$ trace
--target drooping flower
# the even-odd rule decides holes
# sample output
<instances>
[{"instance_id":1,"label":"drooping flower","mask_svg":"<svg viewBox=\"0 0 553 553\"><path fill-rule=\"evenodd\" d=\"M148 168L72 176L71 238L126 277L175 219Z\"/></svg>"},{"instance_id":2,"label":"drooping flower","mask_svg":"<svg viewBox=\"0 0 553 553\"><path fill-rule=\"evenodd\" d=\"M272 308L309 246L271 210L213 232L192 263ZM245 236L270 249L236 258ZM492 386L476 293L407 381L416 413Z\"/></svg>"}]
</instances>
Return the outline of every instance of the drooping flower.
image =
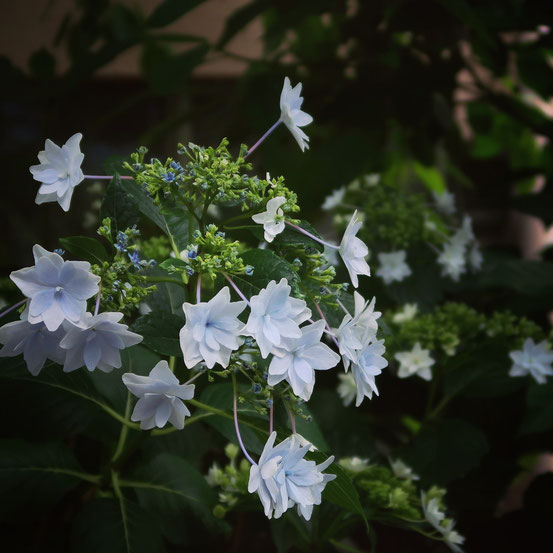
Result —
<instances>
[{"instance_id":1,"label":"drooping flower","mask_svg":"<svg viewBox=\"0 0 553 553\"><path fill-rule=\"evenodd\" d=\"M292 435L275 447L276 432L272 432L264 448L258 464L251 467L248 488L249 493L257 492L264 508L265 515L269 518L278 518L289 508L297 505L298 513L309 521L311 517L313 506L321 504L321 494L328 482L337 477L333 474L323 474L323 472L334 460L333 456L329 457L326 461L318 465L313 461L303 459L309 450L310 444L302 447L296 435Z\"/></svg>"},{"instance_id":2,"label":"drooping flower","mask_svg":"<svg viewBox=\"0 0 553 553\"><path fill-rule=\"evenodd\" d=\"M313 117L300 109L304 98L300 96L301 92L302 84L298 83L295 87L292 88L289 78L285 77L283 88L281 93L280 102L281 115L279 121L283 122L295 138L302 151L309 148L309 138L300 128L309 124L313 121Z\"/></svg>"},{"instance_id":3,"label":"drooping flower","mask_svg":"<svg viewBox=\"0 0 553 553\"><path fill-rule=\"evenodd\" d=\"M403 305L402 309L392 316L392 320L394 323L401 324L408 321L412 320L416 316L418 312L418 304L410 304L408 303Z\"/></svg>"},{"instance_id":4,"label":"drooping flower","mask_svg":"<svg viewBox=\"0 0 553 553\"><path fill-rule=\"evenodd\" d=\"M339 252L348 271L354 287L358 288L358 275L365 275L370 276L370 268L365 258L369 252L368 248L364 242L356 236L362 224L357 215L357 211L355 211L346 229L339 247Z\"/></svg>"},{"instance_id":5,"label":"drooping flower","mask_svg":"<svg viewBox=\"0 0 553 553\"><path fill-rule=\"evenodd\" d=\"M268 200L266 207L266 211L252 216L253 221L259 224L262 224L264 229L264 237L267 242L272 242L276 236L284 231L285 225L283 216L283 212L280 208L286 201L285 197L279 196Z\"/></svg>"},{"instance_id":6,"label":"drooping flower","mask_svg":"<svg viewBox=\"0 0 553 553\"><path fill-rule=\"evenodd\" d=\"M411 351L407 351L396 353L394 357L400 364L398 375L399 378L406 378L416 374L425 380L431 380L432 376L431 368L435 363L434 359L430 356L430 351L426 349L421 349L421 345L418 341Z\"/></svg>"},{"instance_id":7,"label":"drooping flower","mask_svg":"<svg viewBox=\"0 0 553 553\"><path fill-rule=\"evenodd\" d=\"M86 311L86 300L97 293L100 277L90 273L90 263L83 261L65 261L57 253L49 252L40 246L35 244L33 251L35 266L22 269L11 273L10 278L30 300L28 308L28 321L32 324L44 322L49 331L55 331L65 319L77 324Z\"/></svg>"},{"instance_id":8,"label":"drooping flower","mask_svg":"<svg viewBox=\"0 0 553 553\"><path fill-rule=\"evenodd\" d=\"M139 398L131 416L131 421L140 422L141 429L147 430L155 427L162 428L168 421L178 429L183 429L185 417L191 415L183 400L193 399L195 386L191 384L180 384L177 378L170 369L167 361L163 360L156 364L147 377L126 372L122 377L123 382L132 394Z\"/></svg>"},{"instance_id":9,"label":"drooping flower","mask_svg":"<svg viewBox=\"0 0 553 553\"><path fill-rule=\"evenodd\" d=\"M66 352L58 345L66 333L62 326L55 331L49 331L43 322L33 324L29 323L24 312L21 320L8 323L0 328L0 343L4 345L0 351L0 357L13 357L22 353L28 369L33 376L39 375L47 359L51 360L59 364L63 364Z\"/></svg>"},{"instance_id":10,"label":"drooping flower","mask_svg":"<svg viewBox=\"0 0 553 553\"><path fill-rule=\"evenodd\" d=\"M325 197L324 201L321 207L322 210L328 211L332 210L341 204L344 198L346 191L345 185L333 191L330 195Z\"/></svg>"},{"instance_id":11,"label":"drooping flower","mask_svg":"<svg viewBox=\"0 0 553 553\"><path fill-rule=\"evenodd\" d=\"M421 502L425 519L436 529L441 532L442 527L441 524L445 517L445 513L441 511L439 501L437 497L433 497L432 499L428 500L426 495L424 491L421 491Z\"/></svg>"},{"instance_id":12,"label":"drooping flower","mask_svg":"<svg viewBox=\"0 0 553 553\"><path fill-rule=\"evenodd\" d=\"M383 279L386 284L390 284L395 281L400 282L413 273L406 261L406 254L405 249L388 253L379 253L378 258L380 266L375 274Z\"/></svg>"},{"instance_id":13,"label":"drooping flower","mask_svg":"<svg viewBox=\"0 0 553 553\"><path fill-rule=\"evenodd\" d=\"M81 133L75 133L61 148L47 138L45 144L45 149L37 154L40 164L31 166L30 170L34 179L42 183L38 191L35 203L40 204L47 202L57 201L64 211L68 212L74 188L85 179L81 167L84 157L80 150Z\"/></svg>"},{"instance_id":14,"label":"drooping flower","mask_svg":"<svg viewBox=\"0 0 553 553\"><path fill-rule=\"evenodd\" d=\"M466 246L463 244L455 242L452 240L445 243L442 250L438 256L437 261L442 267L442 276L448 276L455 281L459 280L460 276L466 272Z\"/></svg>"},{"instance_id":15,"label":"drooping flower","mask_svg":"<svg viewBox=\"0 0 553 553\"><path fill-rule=\"evenodd\" d=\"M243 325L237 317L247 306L246 301L230 302L230 288L224 287L208 302L203 302L196 304L184 303L183 308L186 318L186 322L180 332L180 344L184 357L184 361L187 367L191 368L203 360L209 369L217 363L226 368L229 364L231 352L239 348L243 341L239 336Z\"/></svg>"},{"instance_id":16,"label":"drooping flower","mask_svg":"<svg viewBox=\"0 0 553 553\"><path fill-rule=\"evenodd\" d=\"M338 376L340 382L337 387L337 391L339 396L342 400L343 405L347 407L352 404L356 397L357 393L357 389L354 378L352 372L348 373L340 373Z\"/></svg>"},{"instance_id":17,"label":"drooping flower","mask_svg":"<svg viewBox=\"0 0 553 553\"><path fill-rule=\"evenodd\" d=\"M414 473L412 468L410 467L400 459L390 460L392 471L397 478L408 480L418 480L421 478L416 474Z\"/></svg>"},{"instance_id":18,"label":"drooping flower","mask_svg":"<svg viewBox=\"0 0 553 553\"><path fill-rule=\"evenodd\" d=\"M256 340L263 358L267 357L275 347L280 347L284 339L302 337L299 325L311 317L311 311L306 305L305 301L290 296L291 289L286 278L282 278L278 284L274 281L270 281L266 288L261 290L259 294L250 298L251 310L247 323L243 331L244 335L251 336Z\"/></svg>"},{"instance_id":19,"label":"drooping flower","mask_svg":"<svg viewBox=\"0 0 553 553\"><path fill-rule=\"evenodd\" d=\"M372 400L372 393L378 395L378 391L375 380L375 377L381 374L382 370L388 365L388 361L382 356L385 352L384 340L380 340L370 344L359 352L357 361L352 364L352 371L357 389L356 408L361 404L365 396Z\"/></svg>"},{"instance_id":20,"label":"drooping flower","mask_svg":"<svg viewBox=\"0 0 553 553\"><path fill-rule=\"evenodd\" d=\"M287 338L280 348L274 348L274 355L269 366L267 383L272 387L285 379L290 384L294 393L306 401L311 397L315 382L315 370L327 370L335 366L341 358L325 344L320 341L325 325L324 320L319 320L314 323L305 326L300 329L302 335L298 338Z\"/></svg>"},{"instance_id":21,"label":"drooping flower","mask_svg":"<svg viewBox=\"0 0 553 553\"><path fill-rule=\"evenodd\" d=\"M97 368L105 373L121 367L120 350L132 346L141 342L143 338L138 334L128 331L128 325L118 323L124 315L118 312L105 312L94 316L89 313L85 314L78 326L67 324L67 333L61 342L60 347L66 351L65 363L63 368L64 372L71 372L85 365L90 372Z\"/></svg>"},{"instance_id":22,"label":"drooping flower","mask_svg":"<svg viewBox=\"0 0 553 553\"><path fill-rule=\"evenodd\" d=\"M553 370L551 366L553 360L553 353L549 348L547 342L543 341L537 344L531 338L527 338L524 343L522 349L511 351L509 355L513 363L509 372L509 375L514 377L531 375L535 379L538 384L545 384L547 376L553 376Z\"/></svg>"},{"instance_id":23,"label":"drooping flower","mask_svg":"<svg viewBox=\"0 0 553 553\"><path fill-rule=\"evenodd\" d=\"M454 214L456 210L455 205L455 196L451 193L445 190L441 193L433 193L433 196L437 210L446 215L450 215Z\"/></svg>"}]
</instances>

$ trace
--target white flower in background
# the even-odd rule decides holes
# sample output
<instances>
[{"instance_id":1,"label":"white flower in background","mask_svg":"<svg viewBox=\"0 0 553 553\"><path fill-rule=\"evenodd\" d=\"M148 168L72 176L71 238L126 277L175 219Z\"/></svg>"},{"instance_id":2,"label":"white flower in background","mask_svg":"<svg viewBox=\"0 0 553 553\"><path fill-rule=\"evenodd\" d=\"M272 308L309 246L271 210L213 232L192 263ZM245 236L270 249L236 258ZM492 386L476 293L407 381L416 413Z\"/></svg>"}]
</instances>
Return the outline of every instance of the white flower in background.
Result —
<instances>
[{"instance_id":1,"label":"white flower in background","mask_svg":"<svg viewBox=\"0 0 553 553\"><path fill-rule=\"evenodd\" d=\"M82 137L82 133L75 133L61 148L47 138L44 151L39 152L38 157L40 164L31 166L30 170L34 179L42 183L39 189L35 202L39 204L47 202L57 201L64 211L68 212L74 188L85 179L81 167L84 157L80 150L79 144Z\"/></svg>"},{"instance_id":2,"label":"white flower in background","mask_svg":"<svg viewBox=\"0 0 553 553\"><path fill-rule=\"evenodd\" d=\"M90 263L82 261L64 261L62 257L56 253L48 251L38 245L34 245L33 250L35 266L22 269L11 273L10 278L29 299L27 320L32 324L44 322L49 331L55 331L65 319L77 324L86 311L86 300L97 293L100 277L90 273Z\"/></svg>"},{"instance_id":3,"label":"white flower in background","mask_svg":"<svg viewBox=\"0 0 553 553\"><path fill-rule=\"evenodd\" d=\"M229 287L224 287L208 302L202 302L197 304L183 303L183 309L186 318L186 322L179 335L185 364L189 369L204 360L208 368L212 368L217 363L226 368L229 364L231 352L239 348L243 341L239 336L244 324L237 318L247 305L245 301L231 302Z\"/></svg>"},{"instance_id":4,"label":"white flower in background","mask_svg":"<svg viewBox=\"0 0 553 553\"><path fill-rule=\"evenodd\" d=\"M375 377L381 374L382 370L388 365L388 361L382 356L385 352L384 340L379 340L365 347L358 355L357 362L352 364L352 371L357 388L356 407L362 404L365 396L371 399L374 392L378 396L378 391L375 381Z\"/></svg>"},{"instance_id":5,"label":"white flower in background","mask_svg":"<svg viewBox=\"0 0 553 553\"><path fill-rule=\"evenodd\" d=\"M176 428L181 430L184 426L185 417L191 415L183 400L191 400L194 396L195 385L180 384L177 378L171 371L167 362L163 360L156 364L147 377L126 372L122 377L123 382L132 394L139 398L131 416L131 421L140 422L140 428L146 430L156 427L163 428L168 421Z\"/></svg>"},{"instance_id":6,"label":"white flower in background","mask_svg":"<svg viewBox=\"0 0 553 553\"><path fill-rule=\"evenodd\" d=\"M339 206L342 202L344 198L347 189L343 186L333 191L330 195L325 197L324 201L321 207L322 210L326 211L330 211L334 209Z\"/></svg>"},{"instance_id":7,"label":"white flower in background","mask_svg":"<svg viewBox=\"0 0 553 553\"><path fill-rule=\"evenodd\" d=\"M408 321L412 320L416 316L418 312L418 304L413 304L407 303L402 306L402 309L392 316L392 320L394 323L401 324Z\"/></svg>"},{"instance_id":8,"label":"white flower in background","mask_svg":"<svg viewBox=\"0 0 553 553\"><path fill-rule=\"evenodd\" d=\"M128 325L118 323L124 315L118 312L105 312L94 316L89 313L85 314L78 327L67 323L67 333L60 343L60 347L66 351L65 363L63 368L64 372L70 372L85 365L90 372L97 368L104 372L109 372L115 368L121 368L120 350L132 346L141 342L143 338L138 334L128 331Z\"/></svg>"},{"instance_id":9,"label":"white flower in background","mask_svg":"<svg viewBox=\"0 0 553 553\"><path fill-rule=\"evenodd\" d=\"M353 376L351 372L349 373L340 373L338 376L340 382L337 387L337 391L339 396L342 400L343 405L347 407L352 404L357 394L357 387Z\"/></svg>"},{"instance_id":10,"label":"white flower in background","mask_svg":"<svg viewBox=\"0 0 553 553\"><path fill-rule=\"evenodd\" d=\"M369 252L368 248L364 242L356 236L357 233L361 227L362 223L357 215L357 211L355 211L348 225L344 234L339 248L339 252L348 271L354 287L358 288L358 275L365 275L370 276L370 268L365 258Z\"/></svg>"},{"instance_id":11,"label":"white flower in background","mask_svg":"<svg viewBox=\"0 0 553 553\"><path fill-rule=\"evenodd\" d=\"M274 281L269 282L266 288L261 290L259 294L250 298L250 315L242 334L253 337L259 346L262 358L266 358L270 354L274 347L280 347L284 339L298 338L302 335L299 325L311 317L311 310L306 306L306 302L290 296L291 289L286 278L282 278L278 284Z\"/></svg>"},{"instance_id":12,"label":"white flower in background","mask_svg":"<svg viewBox=\"0 0 553 553\"><path fill-rule=\"evenodd\" d=\"M8 323L0 328L0 343L4 345L0 351L0 357L13 357L22 353L28 369L33 376L39 375L47 359L51 360L59 364L63 364L65 357L65 351L58 346L65 333L62 326L55 331L49 331L43 323L32 324L27 321L24 312L21 320Z\"/></svg>"},{"instance_id":13,"label":"white flower in background","mask_svg":"<svg viewBox=\"0 0 553 553\"><path fill-rule=\"evenodd\" d=\"M466 272L466 246L452 241L444 243L443 249L437 259L437 261L442 267L442 276L448 276L455 281L458 281L461 275Z\"/></svg>"},{"instance_id":14,"label":"white flower in background","mask_svg":"<svg viewBox=\"0 0 553 553\"><path fill-rule=\"evenodd\" d=\"M441 194L434 192L433 197L438 211L446 215L452 215L456 212L455 203L455 196L451 193L445 190Z\"/></svg>"},{"instance_id":15,"label":"white flower in background","mask_svg":"<svg viewBox=\"0 0 553 553\"><path fill-rule=\"evenodd\" d=\"M454 529L455 523L453 520L449 519L445 522L445 526L441 526L441 531L445 542L450 548L450 549L456 553L462 553L462 548L458 546L463 545L465 538L461 535Z\"/></svg>"},{"instance_id":16,"label":"white flower in background","mask_svg":"<svg viewBox=\"0 0 553 553\"><path fill-rule=\"evenodd\" d=\"M421 491L421 502L425 519L436 529L441 532L442 530L441 522L445 519L445 514L441 511L439 503L438 498L435 497L429 500L428 501L424 491Z\"/></svg>"},{"instance_id":17,"label":"white flower in background","mask_svg":"<svg viewBox=\"0 0 553 553\"><path fill-rule=\"evenodd\" d=\"M468 214L463 217L462 225L461 226L452 237L452 241L459 244L467 245L475 240L474 232L472 226L472 219Z\"/></svg>"},{"instance_id":18,"label":"white flower in background","mask_svg":"<svg viewBox=\"0 0 553 553\"><path fill-rule=\"evenodd\" d=\"M546 376L553 376L553 371L551 364L553 361L553 353L549 348L545 340L537 344L531 338L527 338L524 343L522 350L515 350L510 352L509 355L513 363L509 372L509 375L514 377L531 375L535 379L538 384L544 384L546 381Z\"/></svg>"},{"instance_id":19,"label":"white flower in background","mask_svg":"<svg viewBox=\"0 0 553 553\"><path fill-rule=\"evenodd\" d=\"M418 475L414 474L412 468L407 465L401 459L391 460L390 458L390 464L393 472L396 477L401 479L410 480L419 480L420 478Z\"/></svg>"},{"instance_id":20,"label":"white flower in background","mask_svg":"<svg viewBox=\"0 0 553 553\"><path fill-rule=\"evenodd\" d=\"M301 92L302 84L298 83L295 87L292 88L288 77L285 77L283 88L281 93L280 102L281 115L279 121L283 122L295 138L302 151L309 148L308 143L310 138L299 128L310 124L313 120L312 116L304 112L300 109L304 98L300 96Z\"/></svg>"},{"instance_id":21,"label":"white flower in background","mask_svg":"<svg viewBox=\"0 0 553 553\"><path fill-rule=\"evenodd\" d=\"M315 370L327 370L337 365L341 357L320 341L325 325L324 320L319 320L314 323L305 326L300 329L302 335L298 338L287 338L280 348L275 348L273 357L269 366L267 383L272 387L285 379L290 384L294 393L306 401L311 397L315 382Z\"/></svg>"},{"instance_id":22,"label":"white flower in background","mask_svg":"<svg viewBox=\"0 0 553 553\"><path fill-rule=\"evenodd\" d=\"M405 250L399 250L399 251L387 253L379 253L378 258L380 266L375 274L383 279L386 284L390 284L395 281L400 282L413 273L406 261L406 254Z\"/></svg>"},{"instance_id":23,"label":"white flower in background","mask_svg":"<svg viewBox=\"0 0 553 553\"><path fill-rule=\"evenodd\" d=\"M478 271L481 269L483 261L483 257L482 253L480 249L476 243L474 243L470 250L468 258L469 264L473 271Z\"/></svg>"},{"instance_id":24,"label":"white flower in background","mask_svg":"<svg viewBox=\"0 0 553 553\"><path fill-rule=\"evenodd\" d=\"M367 187L373 187L379 184L380 180L381 177L379 173L372 173L365 175L363 178L363 184Z\"/></svg>"},{"instance_id":25,"label":"white flower in background","mask_svg":"<svg viewBox=\"0 0 553 553\"><path fill-rule=\"evenodd\" d=\"M426 349L422 349L420 344L418 341L411 351L400 352L395 354L395 358L400 364L398 375L399 378L406 378L416 374L425 380L431 380L432 376L431 368L435 363L434 359L430 356L430 351Z\"/></svg>"},{"instance_id":26,"label":"white flower in background","mask_svg":"<svg viewBox=\"0 0 553 553\"><path fill-rule=\"evenodd\" d=\"M338 464L348 471L353 473L357 473L361 472L366 469L369 465L369 459L367 458L363 459L356 456L347 458L343 458L338 461Z\"/></svg>"},{"instance_id":27,"label":"white flower in background","mask_svg":"<svg viewBox=\"0 0 553 553\"><path fill-rule=\"evenodd\" d=\"M272 242L277 235L284 231L285 226L283 210L279 208L287 201L284 197L279 196L269 200L266 205L266 211L252 216L253 221L259 224L262 224L264 229L264 237L267 242Z\"/></svg>"},{"instance_id":28,"label":"white flower in background","mask_svg":"<svg viewBox=\"0 0 553 553\"><path fill-rule=\"evenodd\" d=\"M327 483L337 477L333 474L325 474L321 473L335 460L333 456L329 457L324 463L318 465L313 461L303 459L309 450L309 443L302 448L295 434L289 437L275 447L276 432L272 432L264 448L258 464L251 467L248 488L249 493L257 492L264 508L265 515L269 518L278 518L289 508L297 505L298 513L308 521L311 517L313 506L321 504L321 495Z\"/></svg>"},{"instance_id":29,"label":"white flower in background","mask_svg":"<svg viewBox=\"0 0 553 553\"><path fill-rule=\"evenodd\" d=\"M324 255L326 258L328 262L328 264L336 267L339 263L338 253L337 246L334 244L330 244L335 247L331 247L325 244L324 247Z\"/></svg>"}]
</instances>

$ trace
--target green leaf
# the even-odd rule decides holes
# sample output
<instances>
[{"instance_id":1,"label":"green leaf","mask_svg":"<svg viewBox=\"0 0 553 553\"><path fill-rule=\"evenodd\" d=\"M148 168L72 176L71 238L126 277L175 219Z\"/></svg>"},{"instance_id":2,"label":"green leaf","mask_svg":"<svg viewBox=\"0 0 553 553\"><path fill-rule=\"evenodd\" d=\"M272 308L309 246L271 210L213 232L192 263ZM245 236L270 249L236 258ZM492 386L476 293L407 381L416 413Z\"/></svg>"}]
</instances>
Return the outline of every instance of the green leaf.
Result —
<instances>
[{"instance_id":1,"label":"green leaf","mask_svg":"<svg viewBox=\"0 0 553 553\"><path fill-rule=\"evenodd\" d=\"M190 265L181 259L175 258L168 258L158 265L163 269L166 270L170 273L177 271L183 271L187 269Z\"/></svg>"},{"instance_id":2,"label":"green leaf","mask_svg":"<svg viewBox=\"0 0 553 553\"><path fill-rule=\"evenodd\" d=\"M81 236L73 236L75 237L60 238L59 241L63 248L81 260L87 261L93 264L102 265L104 261L109 261L110 257L103 245L97 240L92 238Z\"/></svg>"},{"instance_id":3,"label":"green leaf","mask_svg":"<svg viewBox=\"0 0 553 553\"><path fill-rule=\"evenodd\" d=\"M545 383L540 385L532 381L528 387L526 402L527 408L519 432L522 435L537 433L548 431L553 427L553 380L549 380Z\"/></svg>"},{"instance_id":4,"label":"green leaf","mask_svg":"<svg viewBox=\"0 0 553 553\"><path fill-rule=\"evenodd\" d=\"M435 168L430 166L426 166L416 161L414 163L414 171L429 191L439 194L443 193L447 188L445 181L441 173Z\"/></svg>"},{"instance_id":5,"label":"green leaf","mask_svg":"<svg viewBox=\"0 0 553 553\"><path fill-rule=\"evenodd\" d=\"M179 333L184 324L183 318L173 314L153 311L138 318L131 326L131 330L143 336L143 345L162 355L177 356L182 356L179 339Z\"/></svg>"},{"instance_id":6,"label":"green leaf","mask_svg":"<svg viewBox=\"0 0 553 553\"><path fill-rule=\"evenodd\" d=\"M119 502L113 499L96 499L86 505L74 520L72 524L72 534L71 539L74 551L81 553L152 553L163 553L165 549L161 535L151 516L140 507L127 499L122 498Z\"/></svg>"},{"instance_id":7,"label":"green leaf","mask_svg":"<svg viewBox=\"0 0 553 553\"><path fill-rule=\"evenodd\" d=\"M163 27L177 20L185 14L204 2L206 0L164 0L158 4L147 20L147 25L151 27Z\"/></svg>"},{"instance_id":8,"label":"green leaf","mask_svg":"<svg viewBox=\"0 0 553 553\"><path fill-rule=\"evenodd\" d=\"M119 230L123 230L139 223L140 217L135 200L123 187L122 183L126 181L121 180L119 174L115 173L113 178L107 186L100 210L100 220L109 217L112 222L112 236L115 238Z\"/></svg>"},{"instance_id":9,"label":"green leaf","mask_svg":"<svg viewBox=\"0 0 553 553\"><path fill-rule=\"evenodd\" d=\"M147 305L154 311L173 313L179 315L183 316L182 305L186 300L186 293L183 287L179 284L168 282L155 282L156 290L149 295L146 299ZM156 278L174 278L165 271L156 266L156 268L148 270L147 275Z\"/></svg>"},{"instance_id":10,"label":"green leaf","mask_svg":"<svg viewBox=\"0 0 553 553\"><path fill-rule=\"evenodd\" d=\"M324 252L324 246L320 243L299 232L288 226L286 226L285 230L276 236L272 243L273 246L278 246L303 249L312 248L320 252ZM320 239L320 235L316 229L307 222L303 220L297 225ZM261 240L263 239L263 229L258 225L251 228L253 234Z\"/></svg>"}]
</instances>

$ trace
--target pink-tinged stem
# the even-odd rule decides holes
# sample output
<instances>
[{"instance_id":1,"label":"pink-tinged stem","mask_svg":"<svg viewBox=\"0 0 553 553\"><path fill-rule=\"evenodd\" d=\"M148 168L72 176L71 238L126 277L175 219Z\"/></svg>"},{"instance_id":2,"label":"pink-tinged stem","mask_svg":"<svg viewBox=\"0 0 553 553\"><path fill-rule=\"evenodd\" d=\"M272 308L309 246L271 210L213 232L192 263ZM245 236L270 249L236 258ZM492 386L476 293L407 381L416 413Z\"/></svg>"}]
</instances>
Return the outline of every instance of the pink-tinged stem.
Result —
<instances>
[{"instance_id":1,"label":"pink-tinged stem","mask_svg":"<svg viewBox=\"0 0 553 553\"><path fill-rule=\"evenodd\" d=\"M16 309L25 303L28 299L29 298L26 298L18 302L4 311L0 313L0 318L7 314Z\"/></svg>"},{"instance_id":2,"label":"pink-tinged stem","mask_svg":"<svg viewBox=\"0 0 553 553\"><path fill-rule=\"evenodd\" d=\"M251 457L244 446L240 432L238 420L237 409L237 398L236 379L233 373L232 380L233 378L233 387L234 391L233 398L233 412L235 428L236 433L239 444L242 451L247 460L253 465L256 465L255 461Z\"/></svg>"},{"instance_id":3,"label":"pink-tinged stem","mask_svg":"<svg viewBox=\"0 0 553 553\"><path fill-rule=\"evenodd\" d=\"M248 306L250 306L250 302L249 301L236 285L232 279L225 273L223 273L224 276L231 285L240 298L247 303Z\"/></svg>"},{"instance_id":4,"label":"pink-tinged stem","mask_svg":"<svg viewBox=\"0 0 553 553\"><path fill-rule=\"evenodd\" d=\"M198 275L196 292L196 296L197 304L201 303L201 275Z\"/></svg>"},{"instance_id":5,"label":"pink-tinged stem","mask_svg":"<svg viewBox=\"0 0 553 553\"><path fill-rule=\"evenodd\" d=\"M114 178L113 176L99 175L83 175L85 179L104 180L110 180ZM120 175L119 178L125 180L123 179L131 180L134 178L130 176Z\"/></svg>"},{"instance_id":6,"label":"pink-tinged stem","mask_svg":"<svg viewBox=\"0 0 553 553\"><path fill-rule=\"evenodd\" d=\"M323 313L318 303L314 301L315 302L313 302L322 320L324 320L326 328L328 332L327 332L332 338L337 347L339 348L339 344L332 331L330 326Z\"/></svg>"},{"instance_id":7,"label":"pink-tinged stem","mask_svg":"<svg viewBox=\"0 0 553 553\"><path fill-rule=\"evenodd\" d=\"M286 405L286 409L290 420L291 430L292 428L292 433L294 434L298 433L296 431L295 420L295 416L291 409L287 406Z\"/></svg>"},{"instance_id":8,"label":"pink-tinged stem","mask_svg":"<svg viewBox=\"0 0 553 553\"><path fill-rule=\"evenodd\" d=\"M274 410L274 405L272 402L270 407L269 414L269 432L270 434L273 432L273 428Z\"/></svg>"},{"instance_id":9,"label":"pink-tinged stem","mask_svg":"<svg viewBox=\"0 0 553 553\"><path fill-rule=\"evenodd\" d=\"M267 132L250 148L248 150L244 158L245 159L252 153L253 153L262 142L277 128L282 121L280 119L274 124L273 124Z\"/></svg>"},{"instance_id":10,"label":"pink-tinged stem","mask_svg":"<svg viewBox=\"0 0 553 553\"><path fill-rule=\"evenodd\" d=\"M351 315L348 310L338 298L336 296L336 301L338 304L346 314L351 316Z\"/></svg>"},{"instance_id":11,"label":"pink-tinged stem","mask_svg":"<svg viewBox=\"0 0 553 553\"><path fill-rule=\"evenodd\" d=\"M98 315L100 305L101 293L101 286L99 286L99 291L98 291L95 305L94 316Z\"/></svg>"},{"instance_id":12,"label":"pink-tinged stem","mask_svg":"<svg viewBox=\"0 0 553 553\"><path fill-rule=\"evenodd\" d=\"M335 249L339 249L339 246L334 245L324 241L306 230L299 226L294 224L287 220L285 220L285 223L296 230L296 231L301 233L315 241L321 244Z\"/></svg>"}]
</instances>

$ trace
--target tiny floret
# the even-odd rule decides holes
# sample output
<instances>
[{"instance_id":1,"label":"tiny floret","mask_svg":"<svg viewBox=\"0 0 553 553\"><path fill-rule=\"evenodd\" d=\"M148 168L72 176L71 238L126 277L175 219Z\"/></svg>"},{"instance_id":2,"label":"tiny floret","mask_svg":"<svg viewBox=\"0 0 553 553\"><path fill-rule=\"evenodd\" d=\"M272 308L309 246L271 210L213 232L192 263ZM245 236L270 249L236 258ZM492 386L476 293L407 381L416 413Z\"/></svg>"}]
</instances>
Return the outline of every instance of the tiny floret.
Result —
<instances>
[{"instance_id":1,"label":"tiny floret","mask_svg":"<svg viewBox=\"0 0 553 553\"><path fill-rule=\"evenodd\" d=\"M268 200L266 207L266 211L252 216L253 221L259 224L262 224L264 229L264 237L267 242L272 242L277 235L284 231L285 225L283 212L280 207L287 201L282 195Z\"/></svg>"},{"instance_id":2,"label":"tiny floret","mask_svg":"<svg viewBox=\"0 0 553 553\"><path fill-rule=\"evenodd\" d=\"M346 191L345 185L333 191L330 195L325 197L324 201L321 207L322 210L326 211L330 211L339 206L342 202L344 198Z\"/></svg>"},{"instance_id":3,"label":"tiny floret","mask_svg":"<svg viewBox=\"0 0 553 553\"><path fill-rule=\"evenodd\" d=\"M380 265L376 273L380 277L384 280L385 284L390 284L393 282L400 282L413 273L406 261L406 254L405 250L399 250L399 251L387 253L379 253L378 258Z\"/></svg>"},{"instance_id":4,"label":"tiny floret","mask_svg":"<svg viewBox=\"0 0 553 553\"><path fill-rule=\"evenodd\" d=\"M553 376L553 370L551 365L553 361L553 353L549 348L545 340L537 344L530 338L526 338L522 349L510 352L509 356L513 362L508 375L515 377L531 375L535 379L538 384L545 384L547 376Z\"/></svg>"},{"instance_id":5,"label":"tiny floret","mask_svg":"<svg viewBox=\"0 0 553 553\"><path fill-rule=\"evenodd\" d=\"M356 211L355 211L346 229L339 247L339 252L348 271L353 285L357 288L359 284L358 281L358 275L363 275L370 276L370 268L365 258L369 253L368 247L361 239L356 236L362 225Z\"/></svg>"},{"instance_id":6,"label":"tiny floret","mask_svg":"<svg viewBox=\"0 0 553 553\"><path fill-rule=\"evenodd\" d=\"M378 391L375 380L375 377L381 374L383 369L388 366L388 362L383 356L385 352L384 340L379 340L370 344L359 352L357 361L352 364L352 371L357 388L356 407L360 406L365 397L372 399L372 393L378 395Z\"/></svg>"},{"instance_id":7,"label":"tiny floret","mask_svg":"<svg viewBox=\"0 0 553 553\"><path fill-rule=\"evenodd\" d=\"M304 98L300 96L301 92L302 84L298 83L295 87L292 88L289 78L285 77L283 88L281 93L280 102L281 115L279 121L283 122L295 138L302 151L309 148L309 137L299 128L310 124L313 120L312 116L304 112L300 109Z\"/></svg>"},{"instance_id":8,"label":"tiny floret","mask_svg":"<svg viewBox=\"0 0 553 553\"><path fill-rule=\"evenodd\" d=\"M416 374L425 380L431 380L432 376L431 368L435 363L434 359L430 356L430 351L426 349L421 349L421 345L418 341L411 351L407 351L396 353L394 357L400 364L398 375L399 378L406 378Z\"/></svg>"}]
</instances>

